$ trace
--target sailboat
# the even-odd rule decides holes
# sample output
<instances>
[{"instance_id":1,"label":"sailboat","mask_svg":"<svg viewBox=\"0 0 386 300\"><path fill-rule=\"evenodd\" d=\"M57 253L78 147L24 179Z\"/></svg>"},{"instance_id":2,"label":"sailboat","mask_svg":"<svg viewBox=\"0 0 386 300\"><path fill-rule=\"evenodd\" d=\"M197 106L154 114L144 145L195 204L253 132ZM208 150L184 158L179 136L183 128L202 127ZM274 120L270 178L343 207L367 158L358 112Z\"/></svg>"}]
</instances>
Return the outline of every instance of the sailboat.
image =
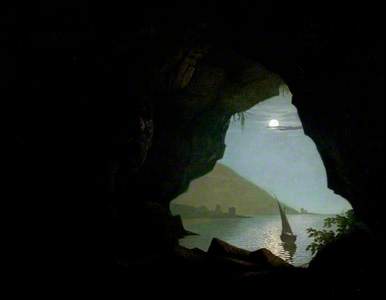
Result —
<instances>
[{"instance_id":1,"label":"sailboat","mask_svg":"<svg viewBox=\"0 0 386 300\"><path fill-rule=\"evenodd\" d=\"M279 201L277 201L280 213L282 224L282 232L280 237L283 242L285 243L294 244L296 240L297 236L293 233L289 223L284 209L281 205Z\"/></svg>"}]
</instances>

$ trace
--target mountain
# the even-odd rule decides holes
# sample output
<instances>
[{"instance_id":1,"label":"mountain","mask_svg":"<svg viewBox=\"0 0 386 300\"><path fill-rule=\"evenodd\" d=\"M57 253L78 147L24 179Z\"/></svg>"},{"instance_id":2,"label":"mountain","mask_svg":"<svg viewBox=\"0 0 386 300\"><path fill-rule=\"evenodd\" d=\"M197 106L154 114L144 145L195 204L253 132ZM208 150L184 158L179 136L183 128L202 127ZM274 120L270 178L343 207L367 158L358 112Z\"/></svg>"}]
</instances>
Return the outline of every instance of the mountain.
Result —
<instances>
[{"instance_id":1,"label":"mountain","mask_svg":"<svg viewBox=\"0 0 386 300\"><path fill-rule=\"evenodd\" d=\"M210 173L191 182L190 186L187 192L174 199L171 205L171 210L179 204L191 206L192 207L201 208L205 207L210 210L215 210L217 205L220 205L222 211L226 212L231 207L235 207L238 214L248 216L259 214L278 214L278 208L276 200L269 194L261 188L241 176L231 169L224 165L218 163ZM299 213L294 209L289 207L284 205L288 213Z\"/></svg>"}]
</instances>

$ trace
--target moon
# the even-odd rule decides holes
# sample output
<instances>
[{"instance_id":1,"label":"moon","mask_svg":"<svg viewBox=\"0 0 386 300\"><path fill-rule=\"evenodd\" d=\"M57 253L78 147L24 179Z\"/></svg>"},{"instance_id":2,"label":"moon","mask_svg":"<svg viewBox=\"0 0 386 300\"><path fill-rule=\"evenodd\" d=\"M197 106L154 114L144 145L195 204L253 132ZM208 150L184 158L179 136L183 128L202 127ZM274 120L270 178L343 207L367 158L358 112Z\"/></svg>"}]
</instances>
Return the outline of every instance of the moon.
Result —
<instances>
[{"instance_id":1,"label":"moon","mask_svg":"<svg viewBox=\"0 0 386 300\"><path fill-rule=\"evenodd\" d=\"M268 124L268 126L272 128L274 127L278 127L280 125L279 121L275 119L271 119Z\"/></svg>"}]
</instances>

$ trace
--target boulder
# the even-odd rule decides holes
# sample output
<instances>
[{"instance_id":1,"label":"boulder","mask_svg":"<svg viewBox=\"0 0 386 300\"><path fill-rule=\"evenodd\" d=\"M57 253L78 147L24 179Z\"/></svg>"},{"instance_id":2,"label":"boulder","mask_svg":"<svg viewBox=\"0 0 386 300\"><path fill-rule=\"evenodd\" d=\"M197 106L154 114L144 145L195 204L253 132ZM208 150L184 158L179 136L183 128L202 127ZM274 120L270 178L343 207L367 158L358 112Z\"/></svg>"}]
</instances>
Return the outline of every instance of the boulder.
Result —
<instances>
[{"instance_id":1,"label":"boulder","mask_svg":"<svg viewBox=\"0 0 386 300\"><path fill-rule=\"evenodd\" d=\"M269 250L265 248L264 248L251 252L249 256L249 260L255 263L268 268L293 268L293 266L281 258L275 255Z\"/></svg>"},{"instance_id":2,"label":"boulder","mask_svg":"<svg viewBox=\"0 0 386 300\"><path fill-rule=\"evenodd\" d=\"M208 250L208 254L212 257L225 257L233 260L242 261L248 264L248 268L252 264L255 268L259 269L286 268L294 268L293 266L281 258L275 255L267 249L263 248L252 252L244 249L239 248L219 239L215 238L214 237Z\"/></svg>"},{"instance_id":3,"label":"boulder","mask_svg":"<svg viewBox=\"0 0 386 300\"><path fill-rule=\"evenodd\" d=\"M207 253L204 251L197 248L191 249L186 248L178 245L174 248L173 252L174 258L176 258L180 261L186 263L201 263L205 261L207 257Z\"/></svg>"},{"instance_id":4,"label":"boulder","mask_svg":"<svg viewBox=\"0 0 386 300\"><path fill-rule=\"evenodd\" d=\"M228 243L217 238L213 238L211 242L210 246L208 250L208 254L212 256L218 256L229 257L242 260L248 260L249 254L250 256L250 251L248 251L244 249L239 248Z\"/></svg>"}]
</instances>

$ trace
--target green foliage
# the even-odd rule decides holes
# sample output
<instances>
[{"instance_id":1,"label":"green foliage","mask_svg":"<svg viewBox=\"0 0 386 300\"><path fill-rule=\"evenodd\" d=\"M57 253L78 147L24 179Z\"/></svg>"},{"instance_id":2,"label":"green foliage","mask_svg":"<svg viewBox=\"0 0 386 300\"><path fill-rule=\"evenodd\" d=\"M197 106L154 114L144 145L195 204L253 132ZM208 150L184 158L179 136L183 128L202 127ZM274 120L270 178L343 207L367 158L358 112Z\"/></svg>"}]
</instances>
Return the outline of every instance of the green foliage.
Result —
<instances>
[{"instance_id":1,"label":"green foliage","mask_svg":"<svg viewBox=\"0 0 386 300\"><path fill-rule=\"evenodd\" d=\"M353 225L356 221L353 209L349 211L342 215L338 215L334 217L326 218L324 221L324 229L319 230L312 228L308 228L307 231L310 238L313 238L313 242L307 247L307 250L311 250L312 254L314 254L336 239L343 234L347 233L351 229ZM335 228L335 230L331 229Z\"/></svg>"}]
</instances>

